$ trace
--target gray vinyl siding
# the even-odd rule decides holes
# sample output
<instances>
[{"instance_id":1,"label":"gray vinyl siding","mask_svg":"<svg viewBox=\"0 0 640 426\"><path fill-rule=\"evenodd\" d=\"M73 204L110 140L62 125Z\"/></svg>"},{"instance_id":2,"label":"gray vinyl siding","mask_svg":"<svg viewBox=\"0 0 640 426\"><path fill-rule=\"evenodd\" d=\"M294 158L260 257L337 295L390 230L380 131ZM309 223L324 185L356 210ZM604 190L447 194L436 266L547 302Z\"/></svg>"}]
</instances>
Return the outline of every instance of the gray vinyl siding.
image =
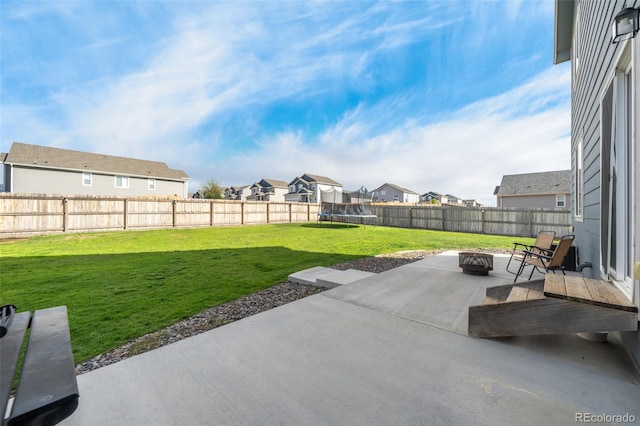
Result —
<instances>
[{"instance_id":1,"label":"gray vinyl siding","mask_svg":"<svg viewBox=\"0 0 640 426\"><path fill-rule=\"evenodd\" d=\"M575 10L576 15L580 9L578 37L579 72L572 76L572 156L575 154L575 148L583 135L584 141L583 151L584 183L584 203L582 220L573 220L576 237L576 244L579 248L581 262L591 262L593 266L592 271L584 270L587 274L591 273L595 277L599 277L600 253L601 177L601 99L611 80L616 52L620 45L611 44L611 36L610 25L616 13L624 7L624 0L616 1L592 1L586 2L578 1ZM572 172L572 191L575 191L575 174ZM627 1L627 6L638 5L640 1ZM636 44L636 53L639 36L632 41ZM572 168L576 165L572 157ZM638 83L636 79L636 94L638 89Z\"/></svg>"},{"instance_id":2,"label":"gray vinyl siding","mask_svg":"<svg viewBox=\"0 0 640 426\"><path fill-rule=\"evenodd\" d=\"M379 201L392 202L394 201L403 202L403 194L402 192L390 187L383 187L376 195ZM382 195L382 191L384 191L384 195ZM395 195L398 198L394 198Z\"/></svg>"},{"instance_id":3,"label":"gray vinyl siding","mask_svg":"<svg viewBox=\"0 0 640 426\"><path fill-rule=\"evenodd\" d=\"M532 208L555 209L556 208L556 194L550 194L548 195L513 196L502 196L500 197L499 207L506 208ZM565 208L569 208L571 199L570 194L557 194L558 195L565 195Z\"/></svg>"},{"instance_id":4,"label":"gray vinyl siding","mask_svg":"<svg viewBox=\"0 0 640 426\"><path fill-rule=\"evenodd\" d=\"M171 196L176 195L182 197L186 194L186 182L170 181L156 178L156 190L148 190L148 179L129 176L129 188L115 188L115 175L92 173L92 186L83 186L83 173L79 172L36 168L26 168L18 166L11 166L13 178L11 192L16 193L30 193L76 195L127 196Z\"/></svg>"}]
</instances>

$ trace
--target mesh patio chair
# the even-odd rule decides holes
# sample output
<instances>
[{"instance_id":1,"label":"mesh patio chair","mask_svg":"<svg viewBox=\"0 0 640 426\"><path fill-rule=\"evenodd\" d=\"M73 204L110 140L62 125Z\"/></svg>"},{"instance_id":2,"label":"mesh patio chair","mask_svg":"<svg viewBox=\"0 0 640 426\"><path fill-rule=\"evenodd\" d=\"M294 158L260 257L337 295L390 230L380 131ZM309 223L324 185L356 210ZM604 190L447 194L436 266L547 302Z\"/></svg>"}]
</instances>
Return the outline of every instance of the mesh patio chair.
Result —
<instances>
[{"instance_id":1,"label":"mesh patio chair","mask_svg":"<svg viewBox=\"0 0 640 426\"><path fill-rule=\"evenodd\" d=\"M565 235L560 240L554 250L541 249L537 252L526 250L515 278L514 284L527 266L533 266L528 280L531 280L534 270L543 273L554 272L559 269L565 276L564 260L572 244L575 237L574 235Z\"/></svg>"},{"instance_id":2,"label":"mesh patio chair","mask_svg":"<svg viewBox=\"0 0 640 426\"><path fill-rule=\"evenodd\" d=\"M541 250L550 250L556 235L554 231L540 231L537 236L533 245L529 245L516 242L514 245L511 255L506 267L507 272L514 274L518 273L509 269L510 264L515 257L515 262L521 262L525 255L525 251L531 251L537 253L541 253Z\"/></svg>"}]
</instances>

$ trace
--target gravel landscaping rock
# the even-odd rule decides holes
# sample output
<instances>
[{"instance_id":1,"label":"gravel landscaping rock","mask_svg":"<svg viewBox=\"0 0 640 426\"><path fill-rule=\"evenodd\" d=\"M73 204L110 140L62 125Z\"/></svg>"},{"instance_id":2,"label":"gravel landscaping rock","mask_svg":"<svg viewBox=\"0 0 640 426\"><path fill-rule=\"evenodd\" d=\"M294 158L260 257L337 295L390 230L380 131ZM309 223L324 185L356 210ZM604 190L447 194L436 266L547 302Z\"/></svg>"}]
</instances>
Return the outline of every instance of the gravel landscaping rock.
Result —
<instances>
[{"instance_id":1,"label":"gravel landscaping rock","mask_svg":"<svg viewBox=\"0 0 640 426\"><path fill-rule=\"evenodd\" d=\"M91 359L76 366L76 374L82 374L144 352L193 336L220 326L291 302L326 290L325 289L307 285L302 285L289 282L283 282L276 285L230 302L211 308L163 329L151 333L131 341L120 347ZM331 267L339 270L354 269L369 272L378 273L433 256L441 251L428 251L414 250L370 257L342 263Z\"/></svg>"}]
</instances>

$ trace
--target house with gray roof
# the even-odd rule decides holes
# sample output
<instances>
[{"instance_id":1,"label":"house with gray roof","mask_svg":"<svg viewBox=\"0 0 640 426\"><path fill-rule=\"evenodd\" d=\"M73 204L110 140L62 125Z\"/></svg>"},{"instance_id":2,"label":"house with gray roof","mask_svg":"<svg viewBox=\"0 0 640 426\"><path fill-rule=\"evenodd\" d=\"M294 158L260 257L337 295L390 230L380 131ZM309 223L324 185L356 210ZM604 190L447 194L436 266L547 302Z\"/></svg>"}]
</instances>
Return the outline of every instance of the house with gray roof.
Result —
<instances>
[{"instance_id":1,"label":"house with gray roof","mask_svg":"<svg viewBox=\"0 0 640 426\"><path fill-rule=\"evenodd\" d=\"M241 201L246 201L251 194L251 185L242 185L238 186L232 186L225 189L224 194L224 198L228 200Z\"/></svg>"},{"instance_id":2,"label":"house with gray roof","mask_svg":"<svg viewBox=\"0 0 640 426\"><path fill-rule=\"evenodd\" d=\"M556 209L569 209L569 199L571 192L571 170L556 171L520 174L508 175L504 175L500 185L496 187L494 193L497 197L497 207L502 208L533 208Z\"/></svg>"},{"instance_id":3,"label":"house with gray roof","mask_svg":"<svg viewBox=\"0 0 640 426\"><path fill-rule=\"evenodd\" d=\"M416 192L391 183L385 183L373 191L373 202L389 202L410 203L414 204L419 202L420 195Z\"/></svg>"},{"instance_id":4,"label":"house with gray roof","mask_svg":"<svg viewBox=\"0 0 640 426\"><path fill-rule=\"evenodd\" d=\"M156 197L171 196L188 197L188 186L189 176L183 171L169 168L164 162L151 161L28 144L14 142L7 154L1 154L1 161L4 167L4 191L14 193L30 193L72 195L118 196L152 196Z\"/></svg>"},{"instance_id":5,"label":"house with gray roof","mask_svg":"<svg viewBox=\"0 0 640 426\"><path fill-rule=\"evenodd\" d=\"M342 193L343 187L340 183L327 177L309 174L303 174L302 176L297 177L288 184L289 190L285 197L285 202L296 202L315 203L319 204L321 201L321 195L323 191L328 192L337 192Z\"/></svg>"},{"instance_id":6,"label":"house with gray roof","mask_svg":"<svg viewBox=\"0 0 640 426\"><path fill-rule=\"evenodd\" d=\"M285 201L285 196L288 192L288 185L286 181L271 179L263 179L250 186L251 195L247 196L247 200L254 201L283 202Z\"/></svg>"}]
</instances>

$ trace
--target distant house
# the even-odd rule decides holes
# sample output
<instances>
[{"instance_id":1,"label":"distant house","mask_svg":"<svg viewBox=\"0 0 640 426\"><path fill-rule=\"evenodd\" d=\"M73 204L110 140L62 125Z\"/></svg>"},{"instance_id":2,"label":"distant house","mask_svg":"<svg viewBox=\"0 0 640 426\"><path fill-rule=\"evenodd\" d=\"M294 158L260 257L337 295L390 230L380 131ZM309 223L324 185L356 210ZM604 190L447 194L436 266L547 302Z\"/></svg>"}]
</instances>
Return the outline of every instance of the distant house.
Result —
<instances>
[{"instance_id":1,"label":"distant house","mask_svg":"<svg viewBox=\"0 0 640 426\"><path fill-rule=\"evenodd\" d=\"M568 209L571 190L571 170L508 175L503 176L501 183L494 192L497 197L497 207L502 208L527 208Z\"/></svg>"},{"instance_id":2,"label":"distant house","mask_svg":"<svg viewBox=\"0 0 640 426\"><path fill-rule=\"evenodd\" d=\"M447 202L443 204L456 205L463 205L465 204L463 199L461 199L461 198L451 194L446 194Z\"/></svg>"},{"instance_id":3,"label":"distant house","mask_svg":"<svg viewBox=\"0 0 640 426\"><path fill-rule=\"evenodd\" d=\"M245 198L248 200L255 201L284 202L285 200L285 196L288 192L288 185L286 181L270 179L264 179L250 186L251 194Z\"/></svg>"},{"instance_id":4,"label":"distant house","mask_svg":"<svg viewBox=\"0 0 640 426\"><path fill-rule=\"evenodd\" d=\"M444 204L448 203L448 199L447 196L434 191L430 191L420 196L420 202L429 203L437 202L439 204Z\"/></svg>"},{"instance_id":5,"label":"distant house","mask_svg":"<svg viewBox=\"0 0 640 426\"><path fill-rule=\"evenodd\" d=\"M342 193L343 188L341 184L329 178L323 176L308 174L304 174L303 176L297 177L288 184L289 190L285 197L285 201L290 202L319 203L321 202L321 195L322 191L329 192L337 192Z\"/></svg>"},{"instance_id":6,"label":"distant house","mask_svg":"<svg viewBox=\"0 0 640 426\"><path fill-rule=\"evenodd\" d=\"M246 185L242 186L233 186L226 188L224 194L224 198L228 200L242 201L246 201L251 194L251 185Z\"/></svg>"},{"instance_id":7,"label":"distant house","mask_svg":"<svg viewBox=\"0 0 640 426\"><path fill-rule=\"evenodd\" d=\"M474 199L469 199L467 200L463 200L463 204L467 207L472 208L481 208L485 206Z\"/></svg>"},{"instance_id":8,"label":"distant house","mask_svg":"<svg viewBox=\"0 0 640 426\"><path fill-rule=\"evenodd\" d=\"M420 197L418 193L391 183L386 183L372 191L374 202L388 202L411 203L418 203Z\"/></svg>"},{"instance_id":9,"label":"distant house","mask_svg":"<svg viewBox=\"0 0 640 426\"><path fill-rule=\"evenodd\" d=\"M173 196L188 197L188 175L183 171L169 168L165 163L85 152L14 142L8 154L1 154L1 161L4 167L4 192L29 193L75 195L118 196Z\"/></svg>"}]
</instances>

